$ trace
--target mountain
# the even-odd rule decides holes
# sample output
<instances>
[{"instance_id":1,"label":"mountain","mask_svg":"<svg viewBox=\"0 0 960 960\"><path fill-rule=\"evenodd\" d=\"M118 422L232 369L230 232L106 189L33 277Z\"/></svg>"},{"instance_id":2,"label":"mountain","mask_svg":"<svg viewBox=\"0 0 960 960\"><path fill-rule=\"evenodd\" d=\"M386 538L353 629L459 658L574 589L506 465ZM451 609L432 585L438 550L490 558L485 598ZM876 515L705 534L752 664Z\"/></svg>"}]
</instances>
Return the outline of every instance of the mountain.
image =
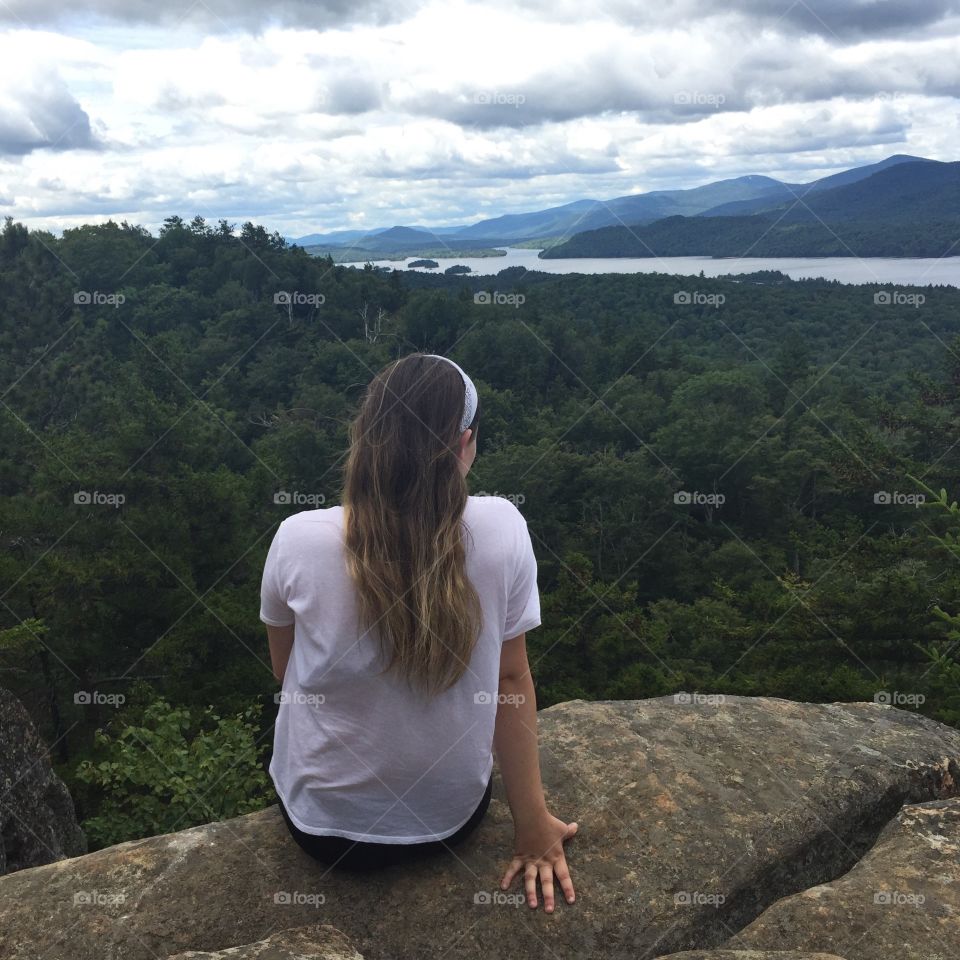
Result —
<instances>
[{"instance_id":1,"label":"mountain","mask_svg":"<svg viewBox=\"0 0 960 960\"><path fill-rule=\"evenodd\" d=\"M855 183L871 177L872 175L895 165L914 162L936 162L906 155L895 155L875 164L868 165L825 177L805 184L784 184L785 192L782 200L789 201L804 197L810 193L816 193ZM770 209L769 198L759 197L751 199L722 204L702 212L699 216L737 216L755 213Z\"/></svg>"},{"instance_id":2,"label":"mountain","mask_svg":"<svg viewBox=\"0 0 960 960\"><path fill-rule=\"evenodd\" d=\"M425 249L495 247L544 238L571 237L582 232L608 228L651 224L662 219L676 217L735 217L770 214L775 218L801 198L808 203L813 195L826 195L837 189L852 187L899 168L916 169L916 164L934 164L938 162L905 155L895 155L877 163L851 169L806 183L786 183L763 175L749 175L717 181L689 189L664 190L616 197L609 200L583 199L536 211L503 215L467 225L432 228L424 226L401 226L363 231L349 230L312 234L293 241L302 246L350 246L372 251L419 252Z\"/></svg>"},{"instance_id":3,"label":"mountain","mask_svg":"<svg viewBox=\"0 0 960 960\"><path fill-rule=\"evenodd\" d=\"M445 244L444 240L432 232L401 226L395 226L388 229L365 235L356 241L355 246L368 250L377 251L397 251L405 249L415 250L427 247L441 246Z\"/></svg>"},{"instance_id":4,"label":"mountain","mask_svg":"<svg viewBox=\"0 0 960 960\"><path fill-rule=\"evenodd\" d=\"M583 232L541 254L543 258L693 256L733 257L822 256L912 256L937 257L960 253L960 162L946 163L919 159L888 165L863 179L804 195L802 202L780 203L755 214L736 216L678 216L629 227L611 227Z\"/></svg>"},{"instance_id":5,"label":"mountain","mask_svg":"<svg viewBox=\"0 0 960 960\"><path fill-rule=\"evenodd\" d=\"M380 234L391 228L386 228L363 229L341 230L326 233L315 233L295 238L286 238L289 244L296 244L302 247L321 245L330 245L351 244L364 237ZM438 235L444 235L457 232L463 229L462 224L450 227L430 227L415 225L409 228L410 229Z\"/></svg>"},{"instance_id":6,"label":"mountain","mask_svg":"<svg viewBox=\"0 0 960 960\"><path fill-rule=\"evenodd\" d=\"M527 214L513 214L482 221L465 228L454 235L457 239L479 241L525 240L540 237L554 237L605 226L651 222L668 216L697 214L718 204L738 200L763 198L768 204L789 195L780 182L765 176L750 175L721 181L689 189L658 191L619 197L606 201L584 200Z\"/></svg>"},{"instance_id":7,"label":"mountain","mask_svg":"<svg viewBox=\"0 0 960 960\"><path fill-rule=\"evenodd\" d=\"M902 219L925 220L960 218L960 162L948 163L921 159L886 168L862 180L807 195L801 203L782 204L772 207L761 215L775 219L783 218L783 222L798 222L820 220L831 222L854 221L894 221Z\"/></svg>"},{"instance_id":8,"label":"mountain","mask_svg":"<svg viewBox=\"0 0 960 960\"><path fill-rule=\"evenodd\" d=\"M368 230L339 230L327 233L315 233L296 238L286 238L290 244L294 244L304 247L324 244L347 244L369 234Z\"/></svg>"}]
</instances>

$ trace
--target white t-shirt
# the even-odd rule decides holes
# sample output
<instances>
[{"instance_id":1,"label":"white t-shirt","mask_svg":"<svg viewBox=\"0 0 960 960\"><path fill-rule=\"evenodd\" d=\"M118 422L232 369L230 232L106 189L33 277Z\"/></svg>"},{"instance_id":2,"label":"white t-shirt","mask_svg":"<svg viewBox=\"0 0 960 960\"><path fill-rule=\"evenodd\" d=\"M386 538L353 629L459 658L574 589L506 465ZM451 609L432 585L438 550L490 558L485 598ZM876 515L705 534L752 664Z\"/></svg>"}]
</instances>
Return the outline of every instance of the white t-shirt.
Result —
<instances>
[{"instance_id":1,"label":"white t-shirt","mask_svg":"<svg viewBox=\"0 0 960 960\"><path fill-rule=\"evenodd\" d=\"M497 707L501 643L541 624L536 561L525 518L511 501L497 496L470 496L464 510L466 573L480 596L484 623L466 672L455 685L430 701L413 693L394 670L384 673L377 634L361 631L356 589L347 569L343 544L343 507L302 511L282 521L269 550L262 577L260 620L275 626L295 624L294 643L284 677L269 772L292 822L303 832L381 843L411 843L438 840L452 835L470 818L482 797L493 767L492 745Z\"/></svg>"}]
</instances>

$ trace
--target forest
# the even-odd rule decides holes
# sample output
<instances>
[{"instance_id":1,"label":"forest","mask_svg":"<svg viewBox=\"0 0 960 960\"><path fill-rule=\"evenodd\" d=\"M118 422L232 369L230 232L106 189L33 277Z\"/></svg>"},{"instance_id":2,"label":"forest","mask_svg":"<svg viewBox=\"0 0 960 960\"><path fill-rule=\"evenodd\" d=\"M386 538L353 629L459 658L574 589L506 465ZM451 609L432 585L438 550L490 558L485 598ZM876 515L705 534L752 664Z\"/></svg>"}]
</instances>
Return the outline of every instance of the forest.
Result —
<instances>
[{"instance_id":1,"label":"forest","mask_svg":"<svg viewBox=\"0 0 960 960\"><path fill-rule=\"evenodd\" d=\"M548 247L540 254L543 259L578 257L663 257L686 256L738 257L940 257L956 249L957 221L949 217L902 222L886 220L849 221L831 224L820 222L783 222L781 217L755 215L697 217L673 216L645 225L604 227L575 234L564 242Z\"/></svg>"},{"instance_id":2,"label":"forest","mask_svg":"<svg viewBox=\"0 0 960 960\"><path fill-rule=\"evenodd\" d=\"M960 672L955 655L960 607L960 515L952 501L960 482L960 289L789 281L778 275L715 279L665 275L551 275L512 268L490 277L354 269L314 256L259 227L170 216L157 235L125 222L65 229L61 238L6 219L0 238L0 681L29 707L77 804L92 848L256 809L274 801L266 771L278 693L258 612L261 568L276 525L294 511L338 503L349 421L368 380L390 359L418 350L451 356L473 377L483 401L477 456L467 480L473 494L513 497L527 519L538 561L543 625L526 638L540 707L571 699L645 698L684 692L757 695L808 701L878 700L960 726Z\"/></svg>"}]
</instances>

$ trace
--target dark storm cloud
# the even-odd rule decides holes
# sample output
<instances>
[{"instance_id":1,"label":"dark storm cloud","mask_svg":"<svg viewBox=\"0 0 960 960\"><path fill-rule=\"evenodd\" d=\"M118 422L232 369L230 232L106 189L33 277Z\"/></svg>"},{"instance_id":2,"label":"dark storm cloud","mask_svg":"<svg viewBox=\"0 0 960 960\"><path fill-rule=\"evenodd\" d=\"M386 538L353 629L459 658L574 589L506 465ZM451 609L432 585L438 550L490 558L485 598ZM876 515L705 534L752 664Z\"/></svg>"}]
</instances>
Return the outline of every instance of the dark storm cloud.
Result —
<instances>
[{"instance_id":1,"label":"dark storm cloud","mask_svg":"<svg viewBox=\"0 0 960 960\"><path fill-rule=\"evenodd\" d=\"M17 91L15 107L0 114L0 155L23 155L42 148L60 151L75 149L99 149L101 145L92 132L88 115L60 82L50 78L39 78L33 87Z\"/></svg>"},{"instance_id":2,"label":"dark storm cloud","mask_svg":"<svg viewBox=\"0 0 960 960\"><path fill-rule=\"evenodd\" d=\"M0 6L0 21L12 26L39 26L90 21L99 18L117 22L165 26L196 25L212 32L226 32L238 30L257 30L273 25L322 29L355 23L384 24L404 19L420 5L414 0L285 0L266 3L261 0L166 0L88 0L67 5L60 0L5 0Z\"/></svg>"},{"instance_id":3,"label":"dark storm cloud","mask_svg":"<svg viewBox=\"0 0 960 960\"><path fill-rule=\"evenodd\" d=\"M833 34L846 38L862 36L884 35L928 26L960 11L960 3L955 0L802 0L798 3L787 0L743 0L731 4L717 3L712 5L719 11L734 10L766 22L783 23L801 31L829 36Z\"/></svg>"},{"instance_id":4,"label":"dark storm cloud","mask_svg":"<svg viewBox=\"0 0 960 960\"><path fill-rule=\"evenodd\" d=\"M933 25L960 12L960 0L680 0L667 4L638 4L633 0L607 0L591 9L604 13L622 24L640 27L680 27L710 18L742 18L761 28L770 28L787 33L808 33L830 38L856 39L917 30ZM545 13L557 10L557 3L561 3L561 19L573 19L582 6L573 0L536 0L535 7Z\"/></svg>"}]
</instances>

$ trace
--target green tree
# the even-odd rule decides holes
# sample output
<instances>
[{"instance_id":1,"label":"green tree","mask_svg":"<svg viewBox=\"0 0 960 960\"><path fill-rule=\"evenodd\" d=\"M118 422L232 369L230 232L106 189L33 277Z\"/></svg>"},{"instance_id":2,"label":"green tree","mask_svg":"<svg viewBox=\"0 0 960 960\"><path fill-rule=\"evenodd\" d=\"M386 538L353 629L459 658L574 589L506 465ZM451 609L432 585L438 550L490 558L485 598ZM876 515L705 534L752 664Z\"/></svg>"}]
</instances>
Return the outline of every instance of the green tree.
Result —
<instances>
[{"instance_id":1,"label":"green tree","mask_svg":"<svg viewBox=\"0 0 960 960\"><path fill-rule=\"evenodd\" d=\"M210 706L201 717L187 707L174 707L160 699L146 708L139 724L127 724L116 734L98 730L96 740L101 758L81 761L76 772L78 780L97 787L103 798L99 813L81 824L93 846L100 847L127 840L175 831L261 809L271 801L270 782L260 763L266 746L257 744L255 721L261 710L256 703L234 717L220 718Z\"/></svg>"}]
</instances>

